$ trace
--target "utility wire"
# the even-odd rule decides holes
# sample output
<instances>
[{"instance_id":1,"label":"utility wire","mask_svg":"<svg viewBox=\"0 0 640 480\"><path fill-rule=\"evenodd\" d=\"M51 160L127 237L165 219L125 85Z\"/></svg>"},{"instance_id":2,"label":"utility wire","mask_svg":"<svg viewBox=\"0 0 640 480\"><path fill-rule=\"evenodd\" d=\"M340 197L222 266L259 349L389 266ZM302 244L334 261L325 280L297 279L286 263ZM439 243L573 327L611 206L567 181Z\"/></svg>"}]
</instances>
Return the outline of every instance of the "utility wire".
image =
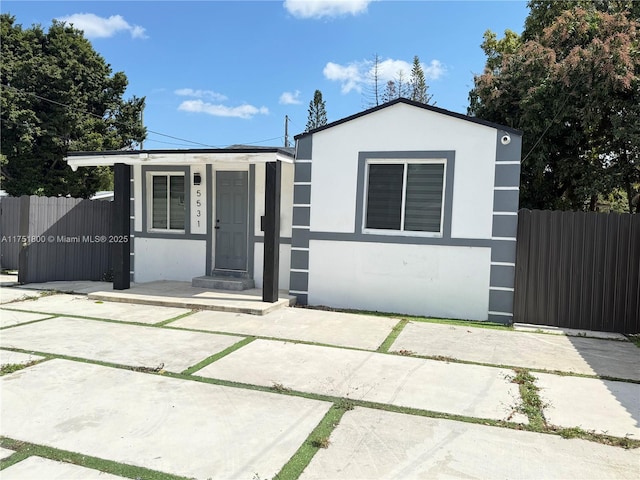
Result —
<instances>
[{"instance_id":1,"label":"utility wire","mask_svg":"<svg viewBox=\"0 0 640 480\"><path fill-rule=\"evenodd\" d=\"M541 141L547 132L555 122L555 121L563 110L569 98L569 95L566 95L564 100L562 104L558 110L549 124L529 151L522 160L521 163L524 163L526 160Z\"/></svg>"},{"instance_id":2,"label":"utility wire","mask_svg":"<svg viewBox=\"0 0 640 480\"><path fill-rule=\"evenodd\" d=\"M103 116L84 110L38 95L34 93L25 91L9 85L0 84L4 88L8 88L20 93L30 95L42 101L45 101L57 105L82 114L105 120ZM223 148L225 147L207 144L182 138L148 129L147 127L146 132L148 133L188 143L181 143L164 142L147 138L146 140L149 141L181 146L188 146L188 144L193 144L211 148ZM263 142L282 138L282 136L272 138L253 142L242 143L246 145L258 144ZM133 125L113 120L112 121L113 123L128 127Z\"/></svg>"}]
</instances>

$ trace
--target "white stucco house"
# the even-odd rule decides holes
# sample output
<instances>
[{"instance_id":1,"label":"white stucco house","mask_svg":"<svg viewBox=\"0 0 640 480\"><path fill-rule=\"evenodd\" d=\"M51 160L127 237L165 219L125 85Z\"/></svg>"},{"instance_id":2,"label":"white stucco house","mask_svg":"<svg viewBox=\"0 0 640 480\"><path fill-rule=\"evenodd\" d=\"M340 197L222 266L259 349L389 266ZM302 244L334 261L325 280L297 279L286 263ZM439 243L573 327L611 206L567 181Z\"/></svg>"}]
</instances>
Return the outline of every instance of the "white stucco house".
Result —
<instances>
[{"instance_id":1,"label":"white stucco house","mask_svg":"<svg viewBox=\"0 0 640 480\"><path fill-rule=\"evenodd\" d=\"M70 153L66 161L73 167L125 164L130 166L130 281L189 280L203 276L229 275L255 281L256 286L262 286L263 242L261 218L265 213L265 165L278 161L281 166L279 284L304 304L454 318L512 322L520 162L522 133L513 129L401 98L296 136L296 150L277 147Z\"/></svg>"}]
</instances>

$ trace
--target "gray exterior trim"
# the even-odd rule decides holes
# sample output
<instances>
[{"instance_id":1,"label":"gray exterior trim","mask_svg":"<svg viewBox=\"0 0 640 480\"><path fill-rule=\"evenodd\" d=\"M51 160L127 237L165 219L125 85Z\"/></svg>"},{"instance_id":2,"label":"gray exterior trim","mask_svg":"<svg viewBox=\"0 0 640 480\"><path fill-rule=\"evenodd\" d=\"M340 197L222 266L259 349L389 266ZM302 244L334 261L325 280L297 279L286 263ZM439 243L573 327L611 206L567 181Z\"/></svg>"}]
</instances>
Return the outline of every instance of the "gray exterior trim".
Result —
<instances>
[{"instance_id":1,"label":"gray exterior trim","mask_svg":"<svg viewBox=\"0 0 640 480\"><path fill-rule=\"evenodd\" d=\"M309 248L310 207L303 207L295 205L311 205L311 185L301 185L297 183L310 183L312 176L312 134L303 138L296 139L296 160L294 166L294 190L292 222L291 253L290 278L289 290L296 292L307 292L309 277L309 251L294 250L295 247ZM297 303L306 305L308 301L308 294L293 293L297 296ZM286 239L281 239L282 243L286 243ZM305 160L304 164L298 161ZM307 271L291 271L293 270L303 270Z\"/></svg>"},{"instance_id":2,"label":"gray exterior trim","mask_svg":"<svg viewBox=\"0 0 640 480\"><path fill-rule=\"evenodd\" d=\"M517 229L518 219L517 215L497 215L493 214L493 219L492 236L497 237L506 237L515 238L517 235Z\"/></svg>"},{"instance_id":3,"label":"gray exterior trim","mask_svg":"<svg viewBox=\"0 0 640 480\"><path fill-rule=\"evenodd\" d=\"M249 167L248 184L249 193L248 216L248 253L247 273L249 278L253 278L254 273L255 253L255 192L256 182L255 165L251 164Z\"/></svg>"},{"instance_id":4,"label":"gray exterior trim","mask_svg":"<svg viewBox=\"0 0 640 480\"><path fill-rule=\"evenodd\" d=\"M515 263L516 247L516 241L502 240L493 240L492 242L491 261L494 262Z\"/></svg>"},{"instance_id":5,"label":"gray exterior trim","mask_svg":"<svg viewBox=\"0 0 640 480\"><path fill-rule=\"evenodd\" d=\"M156 232L135 232L135 238L165 239L178 240L207 240L206 234L177 233L173 234L172 233Z\"/></svg>"},{"instance_id":6,"label":"gray exterior trim","mask_svg":"<svg viewBox=\"0 0 640 480\"><path fill-rule=\"evenodd\" d=\"M301 291L308 292L308 276L309 276L308 272L302 272L290 271L290 284L289 289L295 291Z\"/></svg>"},{"instance_id":7,"label":"gray exterior trim","mask_svg":"<svg viewBox=\"0 0 640 480\"><path fill-rule=\"evenodd\" d=\"M308 272L309 266L309 251L293 250L291 252L291 264L290 268L292 269L307 270Z\"/></svg>"},{"instance_id":8,"label":"gray exterior trim","mask_svg":"<svg viewBox=\"0 0 640 480\"><path fill-rule=\"evenodd\" d=\"M294 192L293 203L294 205L299 204L310 204L311 200L311 185L294 185Z\"/></svg>"},{"instance_id":9,"label":"gray exterior trim","mask_svg":"<svg viewBox=\"0 0 640 480\"><path fill-rule=\"evenodd\" d=\"M296 303L299 305L308 305L308 294L292 293L291 294L296 296Z\"/></svg>"},{"instance_id":10,"label":"gray exterior trim","mask_svg":"<svg viewBox=\"0 0 640 480\"><path fill-rule=\"evenodd\" d=\"M491 265L490 276L490 286L493 287L514 288L515 282L515 266L497 265Z\"/></svg>"},{"instance_id":11,"label":"gray exterior trim","mask_svg":"<svg viewBox=\"0 0 640 480\"><path fill-rule=\"evenodd\" d=\"M521 161L522 135L518 133L500 130L496 131L496 159L495 164L493 217L492 222L492 237L497 238L517 238L519 193ZM516 249L516 241L495 239L491 251L491 262L511 264L512 265L491 265L490 276L490 287L494 287L489 292L489 313L489 320L501 323L513 323ZM503 144L502 137L508 137L508 143ZM496 212L511 213L513 215L496 214Z\"/></svg>"},{"instance_id":12,"label":"gray exterior trim","mask_svg":"<svg viewBox=\"0 0 640 480\"><path fill-rule=\"evenodd\" d=\"M514 298L513 291L495 290L489 290L489 311L494 312L503 312L512 314L513 310Z\"/></svg>"},{"instance_id":13,"label":"gray exterior trim","mask_svg":"<svg viewBox=\"0 0 640 480\"><path fill-rule=\"evenodd\" d=\"M139 237L159 238L182 238L186 239L190 238L190 223L191 218L190 211L190 201L186 201L190 196L191 184L189 180L189 166L145 166L141 166L142 198L142 231L137 233ZM184 233L179 232L174 234L162 232L148 232L147 213L149 207L147 203L147 182L146 180L148 172L182 172L185 176L185 226ZM166 237L163 235L170 235Z\"/></svg>"},{"instance_id":14,"label":"gray exterior trim","mask_svg":"<svg viewBox=\"0 0 640 480\"><path fill-rule=\"evenodd\" d=\"M515 187L519 186L520 172L520 164L505 163L505 164L496 163L495 168L495 187Z\"/></svg>"},{"instance_id":15,"label":"gray exterior trim","mask_svg":"<svg viewBox=\"0 0 640 480\"><path fill-rule=\"evenodd\" d=\"M520 162L521 158L522 141L522 137L520 133L498 127L496 138L496 162L515 161ZM507 145L502 145L501 138L506 133L508 133L511 139L510 143Z\"/></svg>"},{"instance_id":16,"label":"gray exterior trim","mask_svg":"<svg viewBox=\"0 0 640 480\"><path fill-rule=\"evenodd\" d=\"M293 226L310 226L310 207L294 206L293 209L293 215L292 222Z\"/></svg>"},{"instance_id":17,"label":"gray exterior trim","mask_svg":"<svg viewBox=\"0 0 640 480\"><path fill-rule=\"evenodd\" d=\"M516 213L518 210L519 190L494 190L494 205L493 212L512 212Z\"/></svg>"},{"instance_id":18,"label":"gray exterior trim","mask_svg":"<svg viewBox=\"0 0 640 480\"><path fill-rule=\"evenodd\" d=\"M308 135L300 138L296 138L296 150L295 159L306 160L312 160L312 135Z\"/></svg>"},{"instance_id":19,"label":"gray exterior trim","mask_svg":"<svg viewBox=\"0 0 640 480\"><path fill-rule=\"evenodd\" d=\"M496 323L505 324L509 324L513 323L513 316L512 314L504 315L499 315L490 313L488 316L488 321Z\"/></svg>"},{"instance_id":20,"label":"gray exterior trim","mask_svg":"<svg viewBox=\"0 0 640 480\"><path fill-rule=\"evenodd\" d=\"M206 244L205 263L205 275L212 275L213 267L213 224L212 219L214 215L213 208L213 195L214 191L213 178L213 165L208 164L205 171L207 190L206 208L207 214Z\"/></svg>"},{"instance_id":21,"label":"gray exterior trim","mask_svg":"<svg viewBox=\"0 0 640 480\"><path fill-rule=\"evenodd\" d=\"M435 237L392 235L382 235L359 233L325 232L317 232L310 231L307 237L311 240L347 242L377 243L390 244L440 245L445 246L484 247L492 247L495 241L490 239L447 238Z\"/></svg>"},{"instance_id":22,"label":"gray exterior trim","mask_svg":"<svg viewBox=\"0 0 640 480\"><path fill-rule=\"evenodd\" d=\"M262 235L252 235L252 242L253 244L258 243L264 243L264 236ZM280 237L280 244L290 245L292 241L292 237Z\"/></svg>"},{"instance_id":23,"label":"gray exterior trim","mask_svg":"<svg viewBox=\"0 0 640 480\"><path fill-rule=\"evenodd\" d=\"M291 246L293 247L308 248L309 246L310 234L309 230L305 229L293 229L293 235L291 241Z\"/></svg>"},{"instance_id":24,"label":"gray exterior trim","mask_svg":"<svg viewBox=\"0 0 640 480\"><path fill-rule=\"evenodd\" d=\"M311 163L296 163L294 167L295 168L294 175L294 182L311 182Z\"/></svg>"},{"instance_id":25,"label":"gray exterior trim","mask_svg":"<svg viewBox=\"0 0 640 480\"><path fill-rule=\"evenodd\" d=\"M451 230L455 161L455 151L376 151L374 152L359 152L358 159L355 223L354 230L357 234L368 236L379 236L362 233L364 211L365 181L366 165L368 159L384 158L406 160L417 159L446 159L445 184L443 203L442 207L444 211L442 230L442 237L436 238L451 239ZM404 242L388 242L391 243L406 243Z\"/></svg>"}]
</instances>

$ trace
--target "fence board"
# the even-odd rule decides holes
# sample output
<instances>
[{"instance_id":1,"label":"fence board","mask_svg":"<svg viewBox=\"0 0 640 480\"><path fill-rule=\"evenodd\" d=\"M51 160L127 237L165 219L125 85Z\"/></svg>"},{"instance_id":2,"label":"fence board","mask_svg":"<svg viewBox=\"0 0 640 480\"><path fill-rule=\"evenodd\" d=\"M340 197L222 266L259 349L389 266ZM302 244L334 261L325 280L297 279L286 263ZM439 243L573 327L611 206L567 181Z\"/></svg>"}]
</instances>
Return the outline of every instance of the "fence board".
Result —
<instances>
[{"instance_id":1,"label":"fence board","mask_svg":"<svg viewBox=\"0 0 640 480\"><path fill-rule=\"evenodd\" d=\"M0 265L2 269L16 270L18 267L18 260L20 245L16 238L20 235L19 227L20 219L20 199L12 197L0 197Z\"/></svg>"},{"instance_id":2,"label":"fence board","mask_svg":"<svg viewBox=\"0 0 640 480\"><path fill-rule=\"evenodd\" d=\"M97 201L69 198L55 198L31 196L25 196L18 198L5 198L1 199L2 213L2 236L22 237L20 241L6 242L2 244L2 268L18 268L18 278L20 283L30 283L63 280L102 280L111 272L111 254L112 246L108 240L112 230L112 203L107 201Z\"/></svg>"},{"instance_id":3,"label":"fence board","mask_svg":"<svg viewBox=\"0 0 640 480\"><path fill-rule=\"evenodd\" d=\"M538 211L520 210L519 214L514 311L514 322L582 329L627 333L640 333L640 215L632 214Z\"/></svg>"}]
</instances>

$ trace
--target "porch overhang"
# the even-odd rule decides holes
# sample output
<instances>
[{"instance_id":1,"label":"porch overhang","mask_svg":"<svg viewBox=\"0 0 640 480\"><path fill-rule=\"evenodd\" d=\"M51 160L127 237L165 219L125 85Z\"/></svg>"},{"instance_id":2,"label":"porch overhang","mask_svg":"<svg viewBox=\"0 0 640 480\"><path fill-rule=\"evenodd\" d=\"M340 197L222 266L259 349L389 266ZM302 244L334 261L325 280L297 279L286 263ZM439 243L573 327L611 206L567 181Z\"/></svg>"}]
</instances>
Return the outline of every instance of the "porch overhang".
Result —
<instances>
[{"instance_id":1,"label":"porch overhang","mask_svg":"<svg viewBox=\"0 0 640 480\"><path fill-rule=\"evenodd\" d=\"M191 150L151 150L129 151L81 152L71 152L64 159L74 172L80 167L111 166L120 163L128 165L171 165L214 164L224 163L233 164L260 164L280 161L286 163L294 163L294 149L277 147L260 147L254 148L203 149Z\"/></svg>"}]
</instances>

